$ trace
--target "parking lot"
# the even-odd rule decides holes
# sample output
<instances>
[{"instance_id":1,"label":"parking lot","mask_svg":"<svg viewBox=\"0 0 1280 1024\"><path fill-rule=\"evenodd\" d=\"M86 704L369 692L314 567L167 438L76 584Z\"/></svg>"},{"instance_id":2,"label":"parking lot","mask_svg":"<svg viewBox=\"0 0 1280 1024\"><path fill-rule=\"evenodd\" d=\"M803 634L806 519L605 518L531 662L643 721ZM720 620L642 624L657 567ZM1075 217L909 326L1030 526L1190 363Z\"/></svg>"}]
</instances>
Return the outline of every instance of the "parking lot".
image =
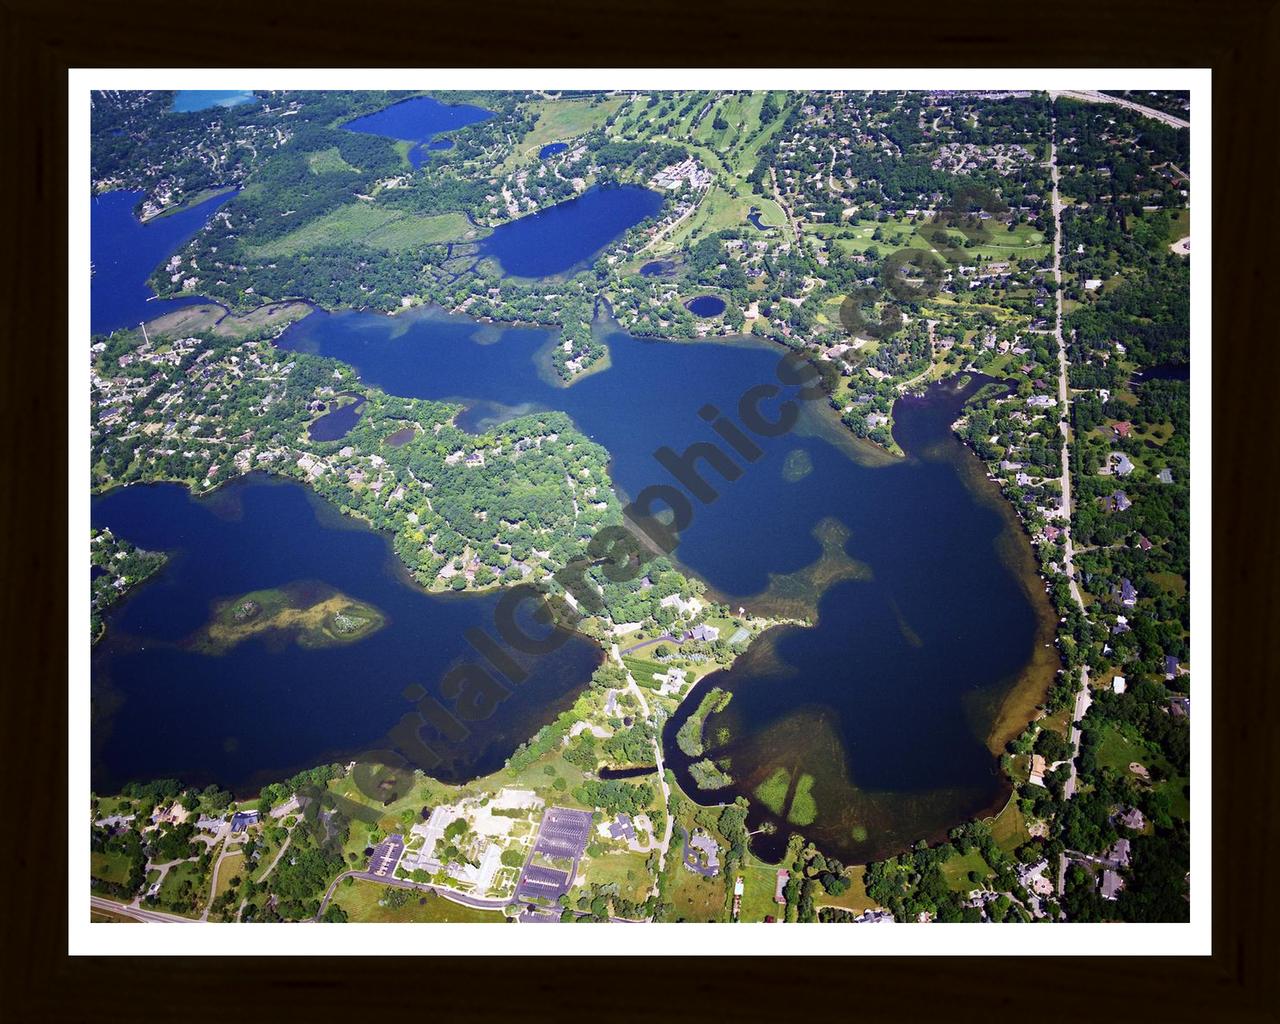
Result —
<instances>
[{"instance_id":1,"label":"parking lot","mask_svg":"<svg viewBox=\"0 0 1280 1024\"><path fill-rule=\"evenodd\" d=\"M551 807L544 815L534 847L534 856L531 861L539 857L568 859L574 863L568 871L541 864L528 863L523 870L516 892L517 899L540 899L554 901L571 888L578 861L587 844L592 829L592 821L590 812Z\"/></svg>"},{"instance_id":2,"label":"parking lot","mask_svg":"<svg viewBox=\"0 0 1280 1024\"><path fill-rule=\"evenodd\" d=\"M571 880L567 872L552 868L534 865L529 865L521 878L517 893L517 898L539 898L555 901L570 888Z\"/></svg>"},{"instance_id":3,"label":"parking lot","mask_svg":"<svg viewBox=\"0 0 1280 1024\"><path fill-rule=\"evenodd\" d=\"M591 816L589 812L559 808L551 808L544 814L534 852L551 857L579 858L586 846L591 832Z\"/></svg>"},{"instance_id":4,"label":"parking lot","mask_svg":"<svg viewBox=\"0 0 1280 1024\"><path fill-rule=\"evenodd\" d=\"M399 834L391 834L376 846L370 858L368 870L379 877L394 877L394 872L404 850L405 844L403 836Z\"/></svg>"}]
</instances>

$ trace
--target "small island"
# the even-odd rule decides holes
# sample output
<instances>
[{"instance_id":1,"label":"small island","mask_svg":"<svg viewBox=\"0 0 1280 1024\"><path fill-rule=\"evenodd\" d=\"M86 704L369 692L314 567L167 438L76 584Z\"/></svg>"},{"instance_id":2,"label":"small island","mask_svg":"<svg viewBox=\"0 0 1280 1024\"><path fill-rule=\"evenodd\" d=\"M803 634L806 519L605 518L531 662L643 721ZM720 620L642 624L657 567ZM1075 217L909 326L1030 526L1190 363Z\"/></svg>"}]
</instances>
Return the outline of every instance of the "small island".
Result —
<instances>
[{"instance_id":1,"label":"small island","mask_svg":"<svg viewBox=\"0 0 1280 1024\"><path fill-rule=\"evenodd\" d=\"M325 647L360 641L386 625L386 618L377 608L354 599L326 585L310 581L301 581L274 588L252 592L215 605L210 621L188 642L192 648L203 653L221 655L252 636L268 632L285 634L303 648Z\"/></svg>"}]
</instances>

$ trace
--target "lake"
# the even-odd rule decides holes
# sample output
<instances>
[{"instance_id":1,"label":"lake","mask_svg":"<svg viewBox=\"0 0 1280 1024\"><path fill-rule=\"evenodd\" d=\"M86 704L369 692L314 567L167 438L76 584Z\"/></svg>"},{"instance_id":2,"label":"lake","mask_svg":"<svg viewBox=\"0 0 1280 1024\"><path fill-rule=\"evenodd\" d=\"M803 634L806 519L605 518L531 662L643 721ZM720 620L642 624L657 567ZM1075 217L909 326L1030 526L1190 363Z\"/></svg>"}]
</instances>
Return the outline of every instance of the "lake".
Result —
<instances>
[{"instance_id":1,"label":"lake","mask_svg":"<svg viewBox=\"0 0 1280 1024\"><path fill-rule=\"evenodd\" d=\"M544 159L550 156L566 151L569 147L566 142L559 141L546 144L539 150L538 157Z\"/></svg>"},{"instance_id":2,"label":"lake","mask_svg":"<svg viewBox=\"0 0 1280 1024\"><path fill-rule=\"evenodd\" d=\"M255 100L255 93L250 90L181 90L176 93L172 109L176 112L191 112L216 107L226 108Z\"/></svg>"},{"instance_id":3,"label":"lake","mask_svg":"<svg viewBox=\"0 0 1280 1024\"><path fill-rule=\"evenodd\" d=\"M196 498L180 485L136 485L94 498L91 522L145 548L171 554L163 569L110 614L107 635L92 652L92 783L96 792L114 792L126 782L172 776L199 787L214 781L242 796L302 769L333 761L345 762L366 750L386 747L386 733L413 707L402 691L416 683L438 698L441 676L454 663L479 660L462 636L473 625L493 632L495 595L430 595L406 578L387 538L343 517L300 484L253 475L234 481L211 496ZM208 620L213 602L298 581L315 581L375 607L389 620L385 628L351 644L307 650L277 635L248 639L221 655L201 654L184 644ZM433 774L459 781L497 770L514 748L572 702L602 656L596 644L576 638L531 666L531 676L489 717L456 742L426 729L423 738L442 759Z\"/></svg>"},{"instance_id":4,"label":"lake","mask_svg":"<svg viewBox=\"0 0 1280 1024\"><path fill-rule=\"evenodd\" d=\"M726 305L725 301L713 295L702 295L694 298L685 303L686 308L697 316L702 317L716 316L724 312Z\"/></svg>"},{"instance_id":5,"label":"lake","mask_svg":"<svg viewBox=\"0 0 1280 1024\"><path fill-rule=\"evenodd\" d=\"M1189 363L1162 363L1133 373L1133 383L1138 384L1154 380L1189 381Z\"/></svg>"},{"instance_id":6,"label":"lake","mask_svg":"<svg viewBox=\"0 0 1280 1024\"><path fill-rule=\"evenodd\" d=\"M180 307L209 301L197 295L158 300L146 282L153 271L188 241L235 192L228 191L187 209L141 223L132 211L144 194L137 191L115 191L91 198L90 243L93 274L90 299L91 329L92 334L106 334L121 328L131 328Z\"/></svg>"},{"instance_id":7,"label":"lake","mask_svg":"<svg viewBox=\"0 0 1280 1024\"><path fill-rule=\"evenodd\" d=\"M308 435L312 440L324 442L337 440L349 433L359 419L362 407L365 402L364 397L345 392L335 397L334 402L339 398L353 398L353 401L333 407L334 403L330 403L331 409L310 424Z\"/></svg>"},{"instance_id":8,"label":"lake","mask_svg":"<svg viewBox=\"0 0 1280 1024\"><path fill-rule=\"evenodd\" d=\"M812 627L781 627L764 634L734 666L699 686L721 685L735 694L727 709L708 723L711 757L728 758L734 786L700 796L711 803L751 795L753 827L773 819L779 833L752 840L759 852L776 855L793 827L851 863L892 852L1002 805L1009 789L998 770L997 751L1025 725L1059 663L1051 643L1055 621L1024 532L980 463L951 433L950 424L985 379L975 374L964 388L948 382L898 403L895 436L909 457L895 461L851 437L822 402L809 403L794 431L773 440L752 436L764 455L730 483L699 463L718 497L695 508L675 556L734 607L817 620ZM285 331L281 347L339 358L356 366L364 380L397 395L468 401L459 425L471 430L521 412L559 408L613 454L612 476L625 496L672 479L653 456L665 444L677 451L717 437L698 413L708 403L732 415L751 386L774 381L780 350L761 341L670 343L608 333L612 367L562 389L537 368L554 333L530 329L502 329L426 310L389 318L369 313L314 314ZM666 754L688 792L698 793L672 737L698 699L696 692L668 725ZM754 792L784 771L787 778L777 813L767 811Z\"/></svg>"},{"instance_id":9,"label":"lake","mask_svg":"<svg viewBox=\"0 0 1280 1024\"><path fill-rule=\"evenodd\" d=\"M566 273L584 267L606 246L632 227L657 213L662 204L662 196L652 190L638 186L595 186L579 196L501 225L479 243L480 254L496 260L507 275L525 278L542 278Z\"/></svg>"},{"instance_id":10,"label":"lake","mask_svg":"<svg viewBox=\"0 0 1280 1024\"><path fill-rule=\"evenodd\" d=\"M640 267L640 275L646 277L669 276L674 272L675 266L674 261L666 260L649 261Z\"/></svg>"},{"instance_id":11,"label":"lake","mask_svg":"<svg viewBox=\"0 0 1280 1024\"><path fill-rule=\"evenodd\" d=\"M431 97L417 97L396 103L370 115L363 116L347 122L342 126L349 130L378 135L398 140L419 143L409 151L409 161L414 168L420 167L428 151L450 148L453 144L450 140L434 140L437 135L488 119L493 116L493 112L469 104L445 104Z\"/></svg>"}]
</instances>

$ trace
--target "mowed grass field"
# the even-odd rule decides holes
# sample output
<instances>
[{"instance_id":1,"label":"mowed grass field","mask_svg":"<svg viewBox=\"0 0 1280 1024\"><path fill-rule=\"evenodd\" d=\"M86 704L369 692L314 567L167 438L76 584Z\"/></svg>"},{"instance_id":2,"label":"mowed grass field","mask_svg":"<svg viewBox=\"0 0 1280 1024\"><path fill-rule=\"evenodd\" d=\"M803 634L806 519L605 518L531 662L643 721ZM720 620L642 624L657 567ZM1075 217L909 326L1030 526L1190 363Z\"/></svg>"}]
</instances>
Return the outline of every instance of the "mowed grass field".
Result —
<instances>
[{"instance_id":1,"label":"mowed grass field","mask_svg":"<svg viewBox=\"0 0 1280 1024\"><path fill-rule=\"evenodd\" d=\"M874 246L883 254L903 248L915 248L927 250L934 248L932 240L919 232L918 228L929 228L929 223L915 225L909 222L895 222L858 221L847 224L806 224L803 230L832 242L846 252L863 253ZM988 228L988 237L972 248L964 248L965 236L958 231L948 232L966 263L980 256L995 260L1004 260L1011 257L1041 260L1047 256L1049 249L1042 233L1029 224L1020 224L1010 233L1003 224ZM881 234L880 241L873 238L878 228Z\"/></svg>"},{"instance_id":2,"label":"mowed grass field","mask_svg":"<svg viewBox=\"0 0 1280 1024\"><path fill-rule=\"evenodd\" d=\"M650 888L651 878L646 868L647 854L627 850L609 852L587 860L584 867L585 877L589 883L601 885L618 883L619 895L635 902L643 902Z\"/></svg>"},{"instance_id":3,"label":"mowed grass field","mask_svg":"<svg viewBox=\"0 0 1280 1024\"><path fill-rule=\"evenodd\" d=\"M1149 770L1156 768L1166 776L1164 780L1154 784L1152 788L1168 796L1171 815L1189 821L1190 810L1189 795L1189 781L1186 777L1178 775L1173 767L1160 753L1138 739L1129 726L1109 725L1103 729L1097 752L1097 761L1099 768L1109 767L1125 776L1133 778L1128 768L1129 763L1138 762Z\"/></svg>"},{"instance_id":4,"label":"mowed grass field","mask_svg":"<svg viewBox=\"0 0 1280 1024\"><path fill-rule=\"evenodd\" d=\"M940 869L950 888L957 892L967 892L977 887L977 883L971 881L969 876L972 871L985 881L991 874L991 869L977 849L973 849L966 855L954 854L942 865Z\"/></svg>"},{"instance_id":5,"label":"mowed grass field","mask_svg":"<svg viewBox=\"0 0 1280 1024\"><path fill-rule=\"evenodd\" d=\"M706 236L725 229L752 228L747 219L752 207L760 209L761 220L766 226L785 233L786 223L784 215L773 199L763 195L756 195L745 184L736 195L719 184L714 184L707 192L692 215L684 221L676 231L653 247L653 252L659 253L679 248L685 240L695 242Z\"/></svg>"},{"instance_id":6,"label":"mowed grass field","mask_svg":"<svg viewBox=\"0 0 1280 1024\"><path fill-rule=\"evenodd\" d=\"M356 879L351 886L339 885L333 901L346 912L350 922L377 923L403 922L468 923L504 923L505 917L500 911L481 910L464 906L430 893L414 890L404 890L409 897L402 907L393 907L380 904L392 888L382 884Z\"/></svg>"},{"instance_id":7,"label":"mowed grass field","mask_svg":"<svg viewBox=\"0 0 1280 1024\"><path fill-rule=\"evenodd\" d=\"M551 99L535 104L539 118L500 168L504 173L534 157L543 146L558 141L567 142L600 126L621 108L626 97L608 97L594 103L591 98L573 99Z\"/></svg>"},{"instance_id":8,"label":"mowed grass field","mask_svg":"<svg viewBox=\"0 0 1280 1024\"><path fill-rule=\"evenodd\" d=\"M91 852L91 876L110 883L122 884L127 880L130 866L130 860L122 854L103 852Z\"/></svg>"},{"instance_id":9,"label":"mowed grass field","mask_svg":"<svg viewBox=\"0 0 1280 1024\"><path fill-rule=\"evenodd\" d=\"M285 235L253 250L253 255L259 258L294 255L319 249L357 244L394 252L476 236L476 232L462 213L455 212L433 215L421 215L360 201L340 207L299 227Z\"/></svg>"}]
</instances>

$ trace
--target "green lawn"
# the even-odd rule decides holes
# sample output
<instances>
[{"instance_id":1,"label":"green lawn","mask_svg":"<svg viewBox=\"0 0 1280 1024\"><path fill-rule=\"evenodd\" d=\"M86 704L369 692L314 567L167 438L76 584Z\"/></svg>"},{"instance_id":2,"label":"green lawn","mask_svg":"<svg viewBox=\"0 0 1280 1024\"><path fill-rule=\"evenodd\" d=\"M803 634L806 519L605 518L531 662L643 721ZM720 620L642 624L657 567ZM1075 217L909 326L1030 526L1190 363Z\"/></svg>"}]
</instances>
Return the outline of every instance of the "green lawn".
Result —
<instances>
[{"instance_id":1,"label":"green lawn","mask_svg":"<svg viewBox=\"0 0 1280 1024\"><path fill-rule=\"evenodd\" d=\"M242 853L237 853L226 856L219 869L217 889L214 895L215 899L231 888L230 881L233 877L240 877L243 883L244 873L244 859Z\"/></svg>"},{"instance_id":2,"label":"green lawn","mask_svg":"<svg viewBox=\"0 0 1280 1024\"><path fill-rule=\"evenodd\" d=\"M532 105L539 115L536 123L515 148L498 171L504 174L532 157L545 145L559 141L568 141L600 126L625 103L624 97L609 97L594 103L591 98L573 99L549 99Z\"/></svg>"},{"instance_id":3,"label":"green lawn","mask_svg":"<svg viewBox=\"0 0 1280 1024\"><path fill-rule=\"evenodd\" d=\"M408 898L402 906L394 907L381 904L393 887L357 879L350 885L340 884L332 901L344 910L351 922L380 923L398 922L501 923L506 919L501 912L466 907L430 893L416 890L404 890Z\"/></svg>"},{"instance_id":4,"label":"green lawn","mask_svg":"<svg viewBox=\"0 0 1280 1024\"><path fill-rule=\"evenodd\" d=\"M761 922L769 915L781 920L785 913L784 905L774 902L778 866L764 863L748 853L747 863L735 870L735 876L742 875L744 882L739 921L753 923Z\"/></svg>"},{"instance_id":5,"label":"green lawn","mask_svg":"<svg viewBox=\"0 0 1280 1024\"><path fill-rule=\"evenodd\" d=\"M1015 799L1011 799L1003 810L993 819L989 821L993 841L1003 851L1011 853L1030 839L1025 820Z\"/></svg>"},{"instance_id":6,"label":"green lawn","mask_svg":"<svg viewBox=\"0 0 1280 1024\"><path fill-rule=\"evenodd\" d=\"M1131 762L1138 762L1149 768L1152 762L1152 753L1146 745L1115 726L1109 724L1103 728L1097 750L1096 757L1098 768L1111 768L1125 775L1129 775L1128 766Z\"/></svg>"},{"instance_id":7,"label":"green lawn","mask_svg":"<svg viewBox=\"0 0 1280 1024\"><path fill-rule=\"evenodd\" d=\"M726 918L725 881L723 874L708 879L688 870L679 861L678 835L673 841L670 857L678 858L672 869L671 900L676 920L696 922L720 921Z\"/></svg>"},{"instance_id":8,"label":"green lawn","mask_svg":"<svg viewBox=\"0 0 1280 1024\"><path fill-rule=\"evenodd\" d=\"M721 230L748 227L747 218L753 206L760 209L762 222L768 226L784 231L786 222L782 211L772 199L754 194L744 185L736 195L715 183L706 193L695 212L670 236L655 248L655 252L678 248L685 240L695 241Z\"/></svg>"},{"instance_id":9,"label":"green lawn","mask_svg":"<svg viewBox=\"0 0 1280 1024\"><path fill-rule=\"evenodd\" d=\"M984 880L991 875L991 868L976 848L964 855L952 855L941 867L941 871L949 886L953 891L966 892L976 887L969 877L970 872L975 872Z\"/></svg>"},{"instance_id":10,"label":"green lawn","mask_svg":"<svg viewBox=\"0 0 1280 1024\"><path fill-rule=\"evenodd\" d=\"M930 229L929 221L916 225L909 221L880 223L876 221L861 220L845 224L806 224L803 231L834 241L836 245L848 252L862 253L874 246L883 254L903 248L935 249L932 240L919 232L920 228ZM965 247L965 236L958 231L948 232L954 243L962 252L964 261L969 262L980 256L996 260L1006 260L1010 257L1044 259L1049 249L1042 234L1029 224L1018 224L1011 233L1001 224L989 229L990 238L970 248ZM878 230L882 237L878 240L873 237Z\"/></svg>"},{"instance_id":11,"label":"green lawn","mask_svg":"<svg viewBox=\"0 0 1280 1024\"><path fill-rule=\"evenodd\" d=\"M342 158L339 149L335 146L327 149L309 153L307 157L308 164L312 172L316 174L358 170Z\"/></svg>"},{"instance_id":12,"label":"green lawn","mask_svg":"<svg viewBox=\"0 0 1280 1024\"><path fill-rule=\"evenodd\" d=\"M121 853L99 852L91 852L91 876L110 883L122 884L128 879L130 864L130 859Z\"/></svg>"},{"instance_id":13,"label":"green lawn","mask_svg":"<svg viewBox=\"0 0 1280 1024\"><path fill-rule=\"evenodd\" d=\"M1119 726L1108 724L1103 729L1096 756L1099 769L1109 767L1126 776L1131 777L1128 768L1129 763L1136 761L1149 770L1157 769L1167 777L1153 786L1156 791L1164 793L1170 801L1170 814L1187 821L1190 815L1189 797L1186 790L1188 781L1185 777L1177 775L1172 766L1161 754L1136 738L1129 726Z\"/></svg>"},{"instance_id":14,"label":"green lawn","mask_svg":"<svg viewBox=\"0 0 1280 1024\"><path fill-rule=\"evenodd\" d=\"M253 255L260 258L297 254L322 248L358 244L391 251L399 251L425 245L457 240L475 232L462 213L456 212L432 215L420 215L380 206L365 200L343 206L302 225L283 236L253 250Z\"/></svg>"},{"instance_id":15,"label":"green lawn","mask_svg":"<svg viewBox=\"0 0 1280 1024\"><path fill-rule=\"evenodd\" d=\"M207 894L206 882L197 862L187 861L172 866L168 869L156 899L163 905L171 905L173 901L179 898L179 893L184 882L190 881L195 889L197 907L203 907ZM185 916L198 916L198 912L186 912Z\"/></svg>"},{"instance_id":16,"label":"green lawn","mask_svg":"<svg viewBox=\"0 0 1280 1024\"><path fill-rule=\"evenodd\" d=\"M863 879L865 868L861 866L854 866L847 870L846 875L851 883L848 890L839 896L832 896L821 889L815 897L815 904L819 907L827 906L838 907L857 913L874 908L877 904L867 895Z\"/></svg>"},{"instance_id":17,"label":"green lawn","mask_svg":"<svg viewBox=\"0 0 1280 1024\"><path fill-rule=\"evenodd\" d=\"M586 880L590 883L602 885L614 882L618 883L620 896L635 902L644 902L653 881L646 868L647 854L625 851L608 853L586 860L584 867Z\"/></svg>"}]
</instances>

